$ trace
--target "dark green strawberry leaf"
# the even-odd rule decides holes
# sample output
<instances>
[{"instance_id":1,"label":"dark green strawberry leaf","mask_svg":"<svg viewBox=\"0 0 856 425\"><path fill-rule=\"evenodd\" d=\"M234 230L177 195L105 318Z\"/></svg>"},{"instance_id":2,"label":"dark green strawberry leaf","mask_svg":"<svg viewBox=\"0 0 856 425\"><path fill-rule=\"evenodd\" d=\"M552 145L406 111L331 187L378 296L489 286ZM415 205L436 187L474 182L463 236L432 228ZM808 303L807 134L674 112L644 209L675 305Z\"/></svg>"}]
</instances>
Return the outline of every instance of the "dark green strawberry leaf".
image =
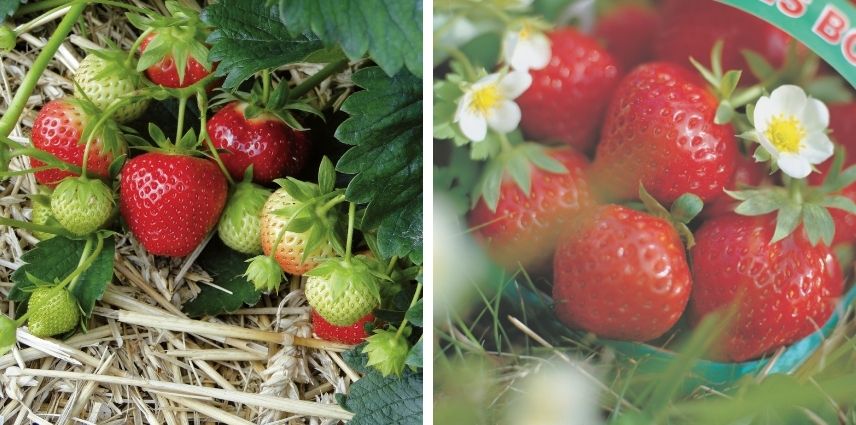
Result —
<instances>
[{"instance_id":1,"label":"dark green strawberry leaf","mask_svg":"<svg viewBox=\"0 0 856 425\"><path fill-rule=\"evenodd\" d=\"M423 339L421 336L415 345L411 348L406 360L405 364L414 368L422 368L423 362Z\"/></svg>"},{"instance_id":2,"label":"dark green strawberry leaf","mask_svg":"<svg viewBox=\"0 0 856 425\"><path fill-rule=\"evenodd\" d=\"M83 253L86 242L82 240L72 240L57 236L41 242L33 249L25 253L22 257L25 264L13 273L12 278L14 285L9 294L9 299L22 302L27 300L34 285L26 275L29 274L40 280L52 283L58 280L62 280L76 269ZM91 315L95 302L101 298L113 276L114 240L108 237L104 242L102 250L90 267L80 275L78 281L71 289L86 316Z\"/></svg>"},{"instance_id":3,"label":"dark green strawberry leaf","mask_svg":"<svg viewBox=\"0 0 856 425\"><path fill-rule=\"evenodd\" d=\"M423 379L420 373L405 369L404 373L400 376L391 375L384 378L379 372L372 370L351 386L347 396L337 394L337 400L342 407L356 414L349 424L354 425L367 425L388 424L413 425L422 424L422 395Z\"/></svg>"},{"instance_id":4,"label":"dark green strawberry leaf","mask_svg":"<svg viewBox=\"0 0 856 425\"><path fill-rule=\"evenodd\" d=\"M419 301L407 310L406 317L409 322L416 326L423 327L423 303L421 299Z\"/></svg>"},{"instance_id":5,"label":"dark green strawberry leaf","mask_svg":"<svg viewBox=\"0 0 856 425\"><path fill-rule=\"evenodd\" d=\"M292 35L280 19L279 8L274 6L267 6L261 1L221 0L205 8L201 15L203 21L216 28L207 40L211 45L210 60L220 62L215 74L219 76L227 76L222 86L229 89L234 88L258 71L305 60L313 53L324 47L318 37L307 30L299 30L303 33Z\"/></svg>"},{"instance_id":6,"label":"dark green strawberry leaf","mask_svg":"<svg viewBox=\"0 0 856 425\"><path fill-rule=\"evenodd\" d=\"M367 344L364 342L355 346L351 349L342 353L343 360L353 369L360 374L366 374L370 372L367 365L368 359L368 355L362 351Z\"/></svg>"},{"instance_id":7,"label":"dark green strawberry leaf","mask_svg":"<svg viewBox=\"0 0 856 425\"><path fill-rule=\"evenodd\" d=\"M6 18L12 16L22 2L19 0L0 0L0 23L4 22Z\"/></svg>"},{"instance_id":8,"label":"dark green strawberry leaf","mask_svg":"<svg viewBox=\"0 0 856 425\"><path fill-rule=\"evenodd\" d=\"M366 53L390 76L397 75L403 66L416 76L422 76L422 0L279 0L279 17L292 31L303 32L312 31L328 44L339 44L347 56L353 60L360 58Z\"/></svg>"},{"instance_id":9,"label":"dark green strawberry leaf","mask_svg":"<svg viewBox=\"0 0 856 425\"><path fill-rule=\"evenodd\" d=\"M409 256L415 263L422 263L422 85L420 80L408 74L400 74L390 79L377 66L361 70L353 75L354 83L365 89L350 96L341 109L352 116L336 129L336 137L344 143L353 146L340 159L336 167L338 171L355 175L346 189L347 200L367 206L360 228L366 231L377 229L379 254L384 258Z\"/></svg>"},{"instance_id":10,"label":"dark green strawberry leaf","mask_svg":"<svg viewBox=\"0 0 856 425\"><path fill-rule=\"evenodd\" d=\"M231 294L212 286L202 285L202 290L194 299L184 304L183 309L189 316L196 317L234 311L245 305L254 305L260 300L260 294L246 278L242 276L246 270L248 265L245 261L251 257L241 254L228 248L217 238L213 238L198 259L198 264L214 278L214 285L232 292Z\"/></svg>"}]
</instances>

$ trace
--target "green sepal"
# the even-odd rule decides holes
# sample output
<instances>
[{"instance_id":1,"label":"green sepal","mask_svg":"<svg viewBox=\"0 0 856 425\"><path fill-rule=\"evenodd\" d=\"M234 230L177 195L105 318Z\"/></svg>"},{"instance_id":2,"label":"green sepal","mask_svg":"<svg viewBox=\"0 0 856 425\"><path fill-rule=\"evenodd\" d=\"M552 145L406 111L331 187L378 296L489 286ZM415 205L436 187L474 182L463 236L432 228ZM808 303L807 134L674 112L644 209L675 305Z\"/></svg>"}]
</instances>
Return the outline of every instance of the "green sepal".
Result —
<instances>
[{"instance_id":1,"label":"green sepal","mask_svg":"<svg viewBox=\"0 0 856 425\"><path fill-rule=\"evenodd\" d=\"M387 329L377 329L373 335L365 339L367 343L362 351L367 354L368 358L366 365L374 368L380 372L382 376L399 375L403 372L410 348L407 339L411 332L411 327L407 326L399 332L394 326Z\"/></svg>"},{"instance_id":2,"label":"green sepal","mask_svg":"<svg viewBox=\"0 0 856 425\"><path fill-rule=\"evenodd\" d=\"M816 245L819 241L823 241L826 246L831 246L834 237L835 227L833 220L829 212L826 208L816 204L807 203L803 205L803 222L806 234L812 246Z\"/></svg>"},{"instance_id":3,"label":"green sepal","mask_svg":"<svg viewBox=\"0 0 856 425\"><path fill-rule=\"evenodd\" d=\"M345 258L330 258L322 262L304 275L321 278L329 282L331 295L334 299L340 297L347 291L352 289L365 290L380 304L381 300L380 287L382 281L391 281L392 279L382 272L383 265L374 258L361 255L357 255L349 259Z\"/></svg>"},{"instance_id":4,"label":"green sepal","mask_svg":"<svg viewBox=\"0 0 856 425\"><path fill-rule=\"evenodd\" d=\"M741 215L754 216L764 215L777 210L790 201L786 188L778 187L773 188L742 190L744 191L734 191L724 190L728 195L735 199L742 201L735 209L736 213Z\"/></svg>"},{"instance_id":5,"label":"green sepal","mask_svg":"<svg viewBox=\"0 0 856 425\"><path fill-rule=\"evenodd\" d=\"M644 187L640 182L638 193L639 198L645 210L649 213L654 216L668 221L676 231L688 250L695 245L694 236L688 225L698 214L704 207L703 201L696 195L691 193L683 194L672 203L671 210L668 210L655 199Z\"/></svg>"},{"instance_id":6,"label":"green sepal","mask_svg":"<svg viewBox=\"0 0 856 425\"><path fill-rule=\"evenodd\" d=\"M5 315L0 315L0 357L9 351L10 351L16 342L16 335L17 325L14 320Z\"/></svg>"},{"instance_id":7,"label":"green sepal","mask_svg":"<svg viewBox=\"0 0 856 425\"><path fill-rule=\"evenodd\" d=\"M318 184L321 194L326 194L332 192L335 188L336 173L334 165L327 156L324 156L321 161L318 173Z\"/></svg>"},{"instance_id":8,"label":"green sepal","mask_svg":"<svg viewBox=\"0 0 856 425\"><path fill-rule=\"evenodd\" d=\"M771 243L775 243L783 239L792 233L800 223L802 216L802 207L799 205L791 202L787 202L778 209L774 234L771 240Z\"/></svg>"},{"instance_id":9,"label":"green sepal","mask_svg":"<svg viewBox=\"0 0 856 425\"><path fill-rule=\"evenodd\" d=\"M760 81L763 81L776 73L776 69L762 56L754 51L746 49L742 49L741 53L748 65L750 73Z\"/></svg>"},{"instance_id":10,"label":"green sepal","mask_svg":"<svg viewBox=\"0 0 856 425\"><path fill-rule=\"evenodd\" d=\"M254 285L257 291L268 292L278 289L284 277L284 272L276 261L269 256L264 255L260 255L245 261L250 264L243 276Z\"/></svg>"},{"instance_id":11,"label":"green sepal","mask_svg":"<svg viewBox=\"0 0 856 425\"><path fill-rule=\"evenodd\" d=\"M676 220L687 225L702 211L704 204L700 197L691 193L687 193L682 195L674 201L670 209L670 215Z\"/></svg>"}]
</instances>

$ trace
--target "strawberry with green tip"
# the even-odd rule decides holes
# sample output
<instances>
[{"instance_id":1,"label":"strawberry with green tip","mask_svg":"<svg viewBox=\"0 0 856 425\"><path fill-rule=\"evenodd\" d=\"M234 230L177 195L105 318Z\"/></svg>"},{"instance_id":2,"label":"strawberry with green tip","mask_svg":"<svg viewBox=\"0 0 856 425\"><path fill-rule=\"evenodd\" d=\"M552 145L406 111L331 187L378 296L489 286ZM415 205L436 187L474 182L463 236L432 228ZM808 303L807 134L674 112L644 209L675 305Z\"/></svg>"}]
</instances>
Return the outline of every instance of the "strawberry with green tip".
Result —
<instances>
[{"instance_id":1,"label":"strawberry with green tip","mask_svg":"<svg viewBox=\"0 0 856 425\"><path fill-rule=\"evenodd\" d=\"M247 254L262 254L260 214L267 200L271 194L270 190L258 186L248 181L244 181L236 186L232 195L228 201L218 224L218 234L221 240L230 248L236 251Z\"/></svg>"},{"instance_id":2,"label":"strawberry with green tip","mask_svg":"<svg viewBox=\"0 0 856 425\"><path fill-rule=\"evenodd\" d=\"M51 196L50 208L53 216L65 229L78 236L86 235L100 229L111 218L114 202L112 190L100 180L81 178L67 178L56 187Z\"/></svg>"},{"instance_id":3,"label":"strawberry with green tip","mask_svg":"<svg viewBox=\"0 0 856 425\"><path fill-rule=\"evenodd\" d=\"M263 252L275 259L285 272L294 275L303 275L325 260L345 251L341 241L345 220L336 205L345 200L343 190L334 188L335 172L331 161L324 157L319 168L317 184L297 180L291 177L276 180L282 187L274 192L268 199L261 212L261 241Z\"/></svg>"},{"instance_id":4,"label":"strawberry with green tip","mask_svg":"<svg viewBox=\"0 0 856 425\"><path fill-rule=\"evenodd\" d=\"M86 98L96 105L100 109L105 110L116 102L143 87L141 75L126 62L126 53L120 50L109 49L92 51L82 60L73 78L75 85L74 93L76 98ZM127 100L120 106L116 108L112 116L115 121L125 123L139 118L148 107L149 99L144 96L137 96Z\"/></svg>"},{"instance_id":5,"label":"strawberry with green tip","mask_svg":"<svg viewBox=\"0 0 856 425\"><path fill-rule=\"evenodd\" d=\"M78 325L80 317L80 309L77 301L73 294L66 288L54 287L37 287L32 293L28 301L28 327L31 334L40 338L49 337L65 333L73 329Z\"/></svg>"},{"instance_id":6,"label":"strawberry with green tip","mask_svg":"<svg viewBox=\"0 0 856 425\"><path fill-rule=\"evenodd\" d=\"M370 313L360 319L352 325L348 326L337 326L332 324L327 321L316 311L312 309L311 318L314 332L318 337L327 341L337 342L352 345L358 344L367 338L366 325L374 321L374 315Z\"/></svg>"},{"instance_id":7,"label":"strawberry with green tip","mask_svg":"<svg viewBox=\"0 0 856 425\"><path fill-rule=\"evenodd\" d=\"M356 256L351 258L335 259L330 259L320 264L312 270L306 273L308 277L305 287L305 295L310 305L326 320L330 323L337 326L351 326L380 305L380 285L384 275L378 271L377 260L362 256Z\"/></svg>"},{"instance_id":8,"label":"strawberry with green tip","mask_svg":"<svg viewBox=\"0 0 856 425\"><path fill-rule=\"evenodd\" d=\"M100 120L100 111L92 104L84 100L64 98L51 101L44 105L35 119L31 136L33 147L53 155L58 159L79 167L83 164L86 132L91 123ZM107 119L102 124L100 129L93 136L87 161L87 171L92 177L109 178L109 167L115 158L126 153L127 146L114 121ZM52 188L65 178L77 174L56 168L34 171L35 178L39 183ZM32 157L31 166L37 169L49 165Z\"/></svg>"}]
</instances>

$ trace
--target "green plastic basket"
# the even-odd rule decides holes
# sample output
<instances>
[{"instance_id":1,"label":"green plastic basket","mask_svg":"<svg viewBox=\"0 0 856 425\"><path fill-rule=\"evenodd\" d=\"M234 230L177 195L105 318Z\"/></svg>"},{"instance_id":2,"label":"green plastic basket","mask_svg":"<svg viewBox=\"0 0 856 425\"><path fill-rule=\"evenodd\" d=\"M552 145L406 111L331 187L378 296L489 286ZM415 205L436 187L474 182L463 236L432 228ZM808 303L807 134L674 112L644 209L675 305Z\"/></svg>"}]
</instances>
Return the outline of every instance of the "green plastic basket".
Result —
<instances>
[{"instance_id":1,"label":"green plastic basket","mask_svg":"<svg viewBox=\"0 0 856 425\"><path fill-rule=\"evenodd\" d=\"M702 384L717 389L723 389L731 385L744 376L756 374L762 370L769 374L790 374L806 361L821 345L824 340L831 334L856 298L856 286L853 286L839 301L837 307L822 328L786 348L781 354L773 358L764 358L752 361L736 363L719 362L701 359L695 361L690 376L685 378L684 387L690 391ZM519 314L524 312L521 303L525 304L525 314L530 317L539 317L537 323L529 323L540 330L554 336L562 336L583 337L582 333L564 327L556 318L552 311L552 300L545 295L528 288L515 285L508 285L503 293L503 297L511 305L520 308ZM675 352L644 343L609 340L597 340L600 344L612 348L622 357L634 360L637 364L637 372L652 373L664 371L677 356Z\"/></svg>"}]
</instances>

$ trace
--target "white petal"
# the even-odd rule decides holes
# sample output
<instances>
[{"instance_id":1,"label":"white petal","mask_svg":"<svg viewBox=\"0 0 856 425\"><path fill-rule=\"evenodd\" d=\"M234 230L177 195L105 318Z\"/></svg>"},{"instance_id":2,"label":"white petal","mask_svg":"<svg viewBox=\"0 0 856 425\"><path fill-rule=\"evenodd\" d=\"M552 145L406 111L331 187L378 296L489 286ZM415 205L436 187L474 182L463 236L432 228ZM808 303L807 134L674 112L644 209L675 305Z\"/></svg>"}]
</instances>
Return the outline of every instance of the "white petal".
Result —
<instances>
[{"instance_id":1,"label":"white petal","mask_svg":"<svg viewBox=\"0 0 856 425\"><path fill-rule=\"evenodd\" d=\"M466 113L472 103L473 97L472 91L467 91L458 101L457 108L454 117L454 122L460 121L464 113Z\"/></svg>"},{"instance_id":2,"label":"white petal","mask_svg":"<svg viewBox=\"0 0 856 425\"><path fill-rule=\"evenodd\" d=\"M517 68L512 62L514 55L515 51L517 51L520 40L519 31L507 31L504 36L503 41L503 57L507 63L510 63L516 70Z\"/></svg>"},{"instance_id":3,"label":"white petal","mask_svg":"<svg viewBox=\"0 0 856 425\"><path fill-rule=\"evenodd\" d=\"M834 152L834 146L826 134L819 132L815 132L809 134L804 140L799 155L806 159L810 164L819 164L830 158Z\"/></svg>"},{"instance_id":4,"label":"white petal","mask_svg":"<svg viewBox=\"0 0 856 425\"><path fill-rule=\"evenodd\" d=\"M800 87L793 85L783 85L773 90L770 97L773 107L772 115L798 116L804 110L807 99L806 93Z\"/></svg>"},{"instance_id":5,"label":"white petal","mask_svg":"<svg viewBox=\"0 0 856 425\"><path fill-rule=\"evenodd\" d=\"M767 138L763 133L758 133L756 139L759 143L769 154L770 152L771 157L775 159L779 157L780 154L778 150Z\"/></svg>"},{"instance_id":6,"label":"white petal","mask_svg":"<svg viewBox=\"0 0 856 425\"><path fill-rule=\"evenodd\" d=\"M474 142L479 142L485 139L487 131L487 124L485 118L479 115L472 113L471 109L467 109L460 115L459 124L461 130L465 136Z\"/></svg>"},{"instance_id":7,"label":"white petal","mask_svg":"<svg viewBox=\"0 0 856 425\"><path fill-rule=\"evenodd\" d=\"M493 73L485 76L480 79L471 85L469 92L474 92L483 87L490 85L495 84L499 81L500 77L500 73Z\"/></svg>"},{"instance_id":8,"label":"white petal","mask_svg":"<svg viewBox=\"0 0 856 425\"><path fill-rule=\"evenodd\" d=\"M829 111L825 104L819 100L810 98L808 99L801 117L797 117L807 132L819 132L825 130L829 123Z\"/></svg>"},{"instance_id":9,"label":"white petal","mask_svg":"<svg viewBox=\"0 0 856 425\"><path fill-rule=\"evenodd\" d=\"M526 38L522 38L518 37L513 49L508 57L511 67L516 70L524 71L529 69L533 69L537 70L542 69L549 64L551 57L551 50L550 41L543 33L535 33Z\"/></svg>"},{"instance_id":10,"label":"white petal","mask_svg":"<svg viewBox=\"0 0 856 425\"><path fill-rule=\"evenodd\" d=\"M803 178L809 175L812 169L808 161L804 158L795 154L781 154L777 161L777 164L784 173L794 178Z\"/></svg>"},{"instance_id":11,"label":"white petal","mask_svg":"<svg viewBox=\"0 0 856 425\"><path fill-rule=\"evenodd\" d=\"M487 118L487 122L490 128L501 133L507 133L512 131L517 128L521 118L521 111L518 105L514 102L506 100L501 102L497 107Z\"/></svg>"},{"instance_id":12,"label":"white petal","mask_svg":"<svg viewBox=\"0 0 856 425\"><path fill-rule=\"evenodd\" d=\"M754 122L753 124L759 133L765 133L773 116L771 100L768 96L763 96L756 102L753 114Z\"/></svg>"},{"instance_id":13,"label":"white petal","mask_svg":"<svg viewBox=\"0 0 856 425\"><path fill-rule=\"evenodd\" d=\"M532 83L532 77L528 72L518 71L510 71L504 78L500 80L498 88L501 95L506 99L515 99L526 91Z\"/></svg>"}]
</instances>

